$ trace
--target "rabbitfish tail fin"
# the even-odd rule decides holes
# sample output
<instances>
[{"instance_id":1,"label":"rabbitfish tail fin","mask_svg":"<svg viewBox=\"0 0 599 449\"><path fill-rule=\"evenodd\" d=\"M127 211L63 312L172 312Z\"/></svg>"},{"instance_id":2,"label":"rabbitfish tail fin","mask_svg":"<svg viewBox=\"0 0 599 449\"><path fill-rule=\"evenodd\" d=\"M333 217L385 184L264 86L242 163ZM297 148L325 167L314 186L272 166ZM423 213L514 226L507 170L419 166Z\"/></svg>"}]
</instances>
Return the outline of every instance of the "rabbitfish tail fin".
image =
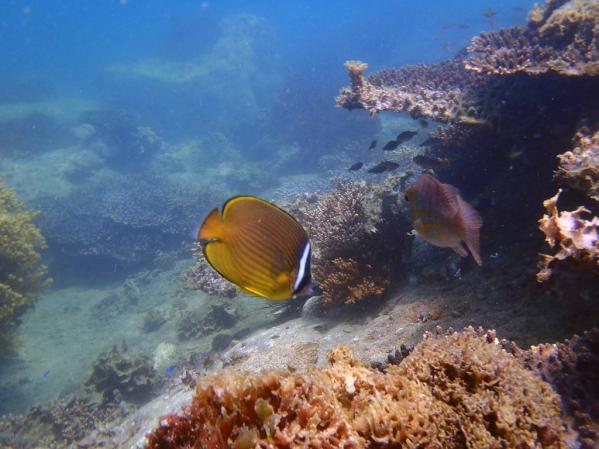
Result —
<instances>
[{"instance_id":1,"label":"rabbitfish tail fin","mask_svg":"<svg viewBox=\"0 0 599 449\"><path fill-rule=\"evenodd\" d=\"M224 228L222 220L218 208L214 208L207 216L199 229L197 238L201 240L207 240L222 239Z\"/></svg>"},{"instance_id":2,"label":"rabbitfish tail fin","mask_svg":"<svg viewBox=\"0 0 599 449\"><path fill-rule=\"evenodd\" d=\"M462 228L463 233L462 238L476 262L480 266L482 266L482 260L480 256L480 229L482 226L482 219L476 210L469 204L460 197L458 197L459 208Z\"/></svg>"}]
</instances>

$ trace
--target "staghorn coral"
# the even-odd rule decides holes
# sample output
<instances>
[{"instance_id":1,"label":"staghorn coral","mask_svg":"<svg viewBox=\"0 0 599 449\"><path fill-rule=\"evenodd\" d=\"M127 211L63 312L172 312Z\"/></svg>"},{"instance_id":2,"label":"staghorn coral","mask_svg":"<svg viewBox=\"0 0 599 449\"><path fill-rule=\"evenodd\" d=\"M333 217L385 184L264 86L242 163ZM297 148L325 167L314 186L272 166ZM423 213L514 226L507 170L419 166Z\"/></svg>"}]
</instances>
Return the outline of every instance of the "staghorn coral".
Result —
<instances>
[{"instance_id":1,"label":"staghorn coral","mask_svg":"<svg viewBox=\"0 0 599 449\"><path fill-rule=\"evenodd\" d=\"M86 391L91 395L98 398L102 404L118 404L123 400L133 404L140 404L149 399L151 393L159 384L159 377L152 366L152 362L149 357L130 353L124 341L118 348L117 344L109 351L100 354L95 361L90 374L85 383Z\"/></svg>"},{"instance_id":2,"label":"staghorn coral","mask_svg":"<svg viewBox=\"0 0 599 449\"><path fill-rule=\"evenodd\" d=\"M25 205L17 198L16 194L0 181L0 337L3 341L1 353L10 350L11 334L18 317L34 304L40 292L49 282L45 266L40 265L41 256L40 251L46 248L46 244L43 236L33 221L38 216L36 212L26 210Z\"/></svg>"},{"instance_id":3,"label":"staghorn coral","mask_svg":"<svg viewBox=\"0 0 599 449\"><path fill-rule=\"evenodd\" d=\"M399 195L390 184L371 185L361 182L344 181L333 179L334 190L317 195L313 198L303 197L290 207L291 211L306 228L311 239L313 251L312 264L312 273L316 282L323 290L323 299L325 304L330 305L343 303L350 304L369 298L381 297L391 282L392 276L400 265L401 256L407 240L405 236L408 226L405 217L398 208Z\"/></svg>"},{"instance_id":4,"label":"staghorn coral","mask_svg":"<svg viewBox=\"0 0 599 449\"><path fill-rule=\"evenodd\" d=\"M558 169L555 174L555 179L584 192L595 201L599 201L599 131L591 132L588 128L584 127L576 133L576 144L573 149L557 156L560 161Z\"/></svg>"},{"instance_id":5,"label":"staghorn coral","mask_svg":"<svg viewBox=\"0 0 599 449\"><path fill-rule=\"evenodd\" d=\"M534 75L550 72L568 76L594 76L599 74L599 4L593 0L549 0L544 10L537 5L531 11L527 28L518 27L491 32L484 32L474 38L467 50L470 55L464 62L466 69L478 73L505 75L519 72Z\"/></svg>"},{"instance_id":6,"label":"staghorn coral","mask_svg":"<svg viewBox=\"0 0 599 449\"><path fill-rule=\"evenodd\" d=\"M313 369L304 373L274 372L252 375L227 371L200 379L192 404L178 415L166 416L147 438L147 449L200 447L219 448L300 448L374 448L391 447L454 448L483 447L531 447L557 448L566 447L558 397L548 384L526 369L510 354L501 349L493 333L484 334L471 329L444 337L429 336L397 366L391 366L386 373L364 367L347 347L336 347L329 355L330 367Z\"/></svg>"},{"instance_id":7,"label":"staghorn coral","mask_svg":"<svg viewBox=\"0 0 599 449\"><path fill-rule=\"evenodd\" d=\"M549 279L552 273L551 265L556 261L562 261L567 260L575 265L584 267L599 273L599 218L593 217L589 220L583 217L591 212L582 206L571 212L567 211L558 212L557 201L562 190L560 189L557 194L543 203L547 213L539 221L539 229L546 235L546 241L551 248L559 244L559 251L554 255L541 254L537 276L538 282L543 282Z\"/></svg>"},{"instance_id":8,"label":"staghorn coral","mask_svg":"<svg viewBox=\"0 0 599 449\"><path fill-rule=\"evenodd\" d=\"M562 408L569 416L573 426L580 436L581 448L586 449L597 448L596 444L599 439L599 383L596 376L599 371L599 329L594 329L586 332L581 336L576 336L562 343L533 346L527 350L522 350L512 343L511 349L516 358L520 360L523 365L534 372L551 385L561 397Z\"/></svg>"}]
</instances>

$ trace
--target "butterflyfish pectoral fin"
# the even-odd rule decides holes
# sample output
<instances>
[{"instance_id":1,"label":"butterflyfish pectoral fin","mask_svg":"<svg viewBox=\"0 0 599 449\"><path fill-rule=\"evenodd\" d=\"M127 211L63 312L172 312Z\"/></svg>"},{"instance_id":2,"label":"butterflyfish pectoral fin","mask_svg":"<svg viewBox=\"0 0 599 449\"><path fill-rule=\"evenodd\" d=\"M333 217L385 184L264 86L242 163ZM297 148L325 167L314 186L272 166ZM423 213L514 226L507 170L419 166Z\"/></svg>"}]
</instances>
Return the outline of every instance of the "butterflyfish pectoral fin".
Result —
<instances>
[{"instance_id":1,"label":"butterflyfish pectoral fin","mask_svg":"<svg viewBox=\"0 0 599 449\"><path fill-rule=\"evenodd\" d=\"M197 238L200 240L211 240L222 239L224 228L221 216L218 208L214 208L207 216L199 229Z\"/></svg>"}]
</instances>

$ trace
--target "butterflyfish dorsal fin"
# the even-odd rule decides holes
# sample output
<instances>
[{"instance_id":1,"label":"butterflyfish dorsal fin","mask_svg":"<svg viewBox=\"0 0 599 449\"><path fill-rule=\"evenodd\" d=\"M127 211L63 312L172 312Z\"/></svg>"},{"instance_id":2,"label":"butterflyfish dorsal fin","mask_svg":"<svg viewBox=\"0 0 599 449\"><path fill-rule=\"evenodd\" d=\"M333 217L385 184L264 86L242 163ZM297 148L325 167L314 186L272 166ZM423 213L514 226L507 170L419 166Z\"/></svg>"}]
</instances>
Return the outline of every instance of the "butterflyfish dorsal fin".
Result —
<instances>
[{"instance_id":1,"label":"butterflyfish dorsal fin","mask_svg":"<svg viewBox=\"0 0 599 449\"><path fill-rule=\"evenodd\" d=\"M207 216L199 229L197 238L201 240L218 240L222 239L224 232L224 228L220 213L218 208L214 208Z\"/></svg>"}]
</instances>

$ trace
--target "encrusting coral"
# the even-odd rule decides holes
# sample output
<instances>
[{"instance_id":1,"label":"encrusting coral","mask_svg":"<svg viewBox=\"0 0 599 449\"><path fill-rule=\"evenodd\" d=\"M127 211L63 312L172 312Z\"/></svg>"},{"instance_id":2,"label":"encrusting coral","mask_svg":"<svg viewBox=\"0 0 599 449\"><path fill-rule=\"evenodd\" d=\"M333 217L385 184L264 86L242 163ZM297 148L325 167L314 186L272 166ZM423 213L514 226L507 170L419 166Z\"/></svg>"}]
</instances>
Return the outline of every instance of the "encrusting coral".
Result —
<instances>
[{"instance_id":1,"label":"encrusting coral","mask_svg":"<svg viewBox=\"0 0 599 449\"><path fill-rule=\"evenodd\" d=\"M199 381L192 404L178 415L166 416L147 438L147 449L204 447L209 448L372 448L393 447L450 448L495 447L562 448L566 442L559 397L548 384L522 366L515 357L503 350L492 332L477 332L471 329L444 337L429 336L399 364L383 372L364 367L347 347L336 347L329 355L330 367L313 369L304 373L272 372L256 375L228 372L212 375Z\"/></svg>"},{"instance_id":2,"label":"encrusting coral","mask_svg":"<svg viewBox=\"0 0 599 449\"><path fill-rule=\"evenodd\" d=\"M33 221L38 214L33 211L26 210L25 206L17 197L15 193L0 181L0 338L4 340L0 353L5 352L10 345L11 338L10 334L19 316L34 304L40 292L49 282L45 266L40 264L41 256L40 251L47 247L44 238Z\"/></svg>"},{"instance_id":3,"label":"encrusting coral","mask_svg":"<svg viewBox=\"0 0 599 449\"><path fill-rule=\"evenodd\" d=\"M593 217L585 220L585 215L590 215L590 211L582 206L571 212L567 211L558 212L557 203L561 190L557 194L543 203L548 212L539 221L539 229L545 234L547 243L552 247L559 245L559 251L554 256L542 254L536 279L540 282L546 281L551 275L554 262L567 260L578 266L584 267L599 273L599 217Z\"/></svg>"},{"instance_id":4,"label":"encrusting coral","mask_svg":"<svg viewBox=\"0 0 599 449\"><path fill-rule=\"evenodd\" d=\"M530 12L527 28L516 27L493 32L482 33L473 39L468 50L470 56L465 62L465 67L474 72L503 75L521 72L534 75L550 72L571 76L594 76L599 74L599 4L594 0L548 0L544 9L537 5Z\"/></svg>"}]
</instances>

